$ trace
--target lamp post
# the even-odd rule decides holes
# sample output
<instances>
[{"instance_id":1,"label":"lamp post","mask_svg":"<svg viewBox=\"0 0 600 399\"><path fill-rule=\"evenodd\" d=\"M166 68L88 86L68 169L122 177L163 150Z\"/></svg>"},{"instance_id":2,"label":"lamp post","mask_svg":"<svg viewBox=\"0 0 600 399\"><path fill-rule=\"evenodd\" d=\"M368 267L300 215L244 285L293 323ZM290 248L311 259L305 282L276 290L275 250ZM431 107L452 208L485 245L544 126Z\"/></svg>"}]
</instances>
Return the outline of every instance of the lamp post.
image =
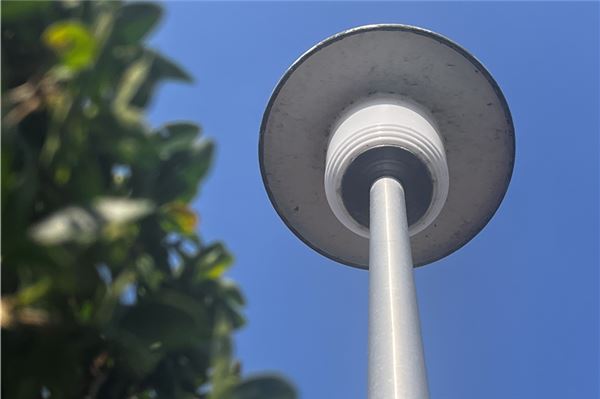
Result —
<instances>
[{"instance_id":1,"label":"lamp post","mask_svg":"<svg viewBox=\"0 0 600 399\"><path fill-rule=\"evenodd\" d=\"M514 130L508 106L498 86L489 73L474 57L449 39L427 30L405 25L368 25L342 32L319 43L299 58L287 71L276 87L265 112L261 127L259 154L262 177L271 202L286 225L305 243L323 255L344 264L369 269L369 399L429 398L412 266L419 266L441 259L464 245L484 227L498 208L509 184L514 162Z\"/></svg>"}]
</instances>

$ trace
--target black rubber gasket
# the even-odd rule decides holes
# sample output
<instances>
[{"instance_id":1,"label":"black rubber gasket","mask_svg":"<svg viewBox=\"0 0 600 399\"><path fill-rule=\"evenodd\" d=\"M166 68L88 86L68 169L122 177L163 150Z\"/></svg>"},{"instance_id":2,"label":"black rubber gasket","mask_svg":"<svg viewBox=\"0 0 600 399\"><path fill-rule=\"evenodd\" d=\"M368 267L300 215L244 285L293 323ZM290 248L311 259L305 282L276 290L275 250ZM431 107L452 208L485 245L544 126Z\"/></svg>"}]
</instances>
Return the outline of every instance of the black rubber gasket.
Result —
<instances>
[{"instance_id":1,"label":"black rubber gasket","mask_svg":"<svg viewBox=\"0 0 600 399\"><path fill-rule=\"evenodd\" d=\"M399 181L404 188L407 214L407 221L409 226L413 225L425 214L431 203L433 195L433 182L429 171L425 163L411 152L399 147L383 146L370 149L357 157L348 167L342 179L341 193L344 205L349 214L360 224L368 228L370 223L370 188L376 180L383 177L392 177Z\"/></svg>"}]
</instances>

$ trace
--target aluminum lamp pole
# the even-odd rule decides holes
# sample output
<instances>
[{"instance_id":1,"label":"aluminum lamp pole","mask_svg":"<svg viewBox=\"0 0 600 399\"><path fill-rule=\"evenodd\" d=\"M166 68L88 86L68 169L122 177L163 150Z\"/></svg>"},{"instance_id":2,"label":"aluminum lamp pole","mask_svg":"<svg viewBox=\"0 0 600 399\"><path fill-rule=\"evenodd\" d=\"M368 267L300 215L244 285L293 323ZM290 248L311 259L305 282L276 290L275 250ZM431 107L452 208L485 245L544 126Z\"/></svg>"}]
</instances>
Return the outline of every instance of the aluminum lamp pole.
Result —
<instances>
[{"instance_id":1,"label":"aluminum lamp pole","mask_svg":"<svg viewBox=\"0 0 600 399\"><path fill-rule=\"evenodd\" d=\"M340 115L328 146L324 183L329 204L336 217L349 229L369 239L369 399L428 399L428 390L413 272L410 236L427 227L438 215L445 201L448 190L448 172L443 142L433 120L422 107L398 96L374 95L357 102Z\"/></svg>"},{"instance_id":2,"label":"aluminum lamp pole","mask_svg":"<svg viewBox=\"0 0 600 399\"><path fill-rule=\"evenodd\" d=\"M369 370L368 395L369 399L425 399L429 398L418 311L408 230L404 191L401 184L393 178L384 177L377 180L370 189L370 217L371 235L370 239L369 326Z\"/></svg>"}]
</instances>

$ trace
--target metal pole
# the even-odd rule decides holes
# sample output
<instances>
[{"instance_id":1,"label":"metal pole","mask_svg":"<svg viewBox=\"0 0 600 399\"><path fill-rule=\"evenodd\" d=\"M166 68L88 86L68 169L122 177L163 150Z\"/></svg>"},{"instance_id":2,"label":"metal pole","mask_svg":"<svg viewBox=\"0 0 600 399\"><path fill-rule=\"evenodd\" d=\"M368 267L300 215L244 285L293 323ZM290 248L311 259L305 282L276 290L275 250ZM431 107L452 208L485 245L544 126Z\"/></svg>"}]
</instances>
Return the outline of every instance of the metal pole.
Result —
<instances>
[{"instance_id":1,"label":"metal pole","mask_svg":"<svg viewBox=\"0 0 600 399\"><path fill-rule=\"evenodd\" d=\"M413 268L407 220L404 190L401 184L393 178L386 177L378 179L372 186L370 193L370 257L369 262L370 274L369 333L369 399L428 399L429 395L413 274Z\"/></svg>"}]
</instances>

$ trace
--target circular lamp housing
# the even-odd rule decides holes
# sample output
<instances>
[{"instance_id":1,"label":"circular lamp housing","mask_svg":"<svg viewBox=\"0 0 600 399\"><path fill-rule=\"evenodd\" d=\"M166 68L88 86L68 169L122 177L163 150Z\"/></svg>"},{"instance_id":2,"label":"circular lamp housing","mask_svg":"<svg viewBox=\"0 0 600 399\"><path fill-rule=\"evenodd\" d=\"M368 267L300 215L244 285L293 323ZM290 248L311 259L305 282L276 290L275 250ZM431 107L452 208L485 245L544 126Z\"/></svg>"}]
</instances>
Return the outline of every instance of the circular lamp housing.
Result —
<instances>
[{"instance_id":1,"label":"circular lamp housing","mask_svg":"<svg viewBox=\"0 0 600 399\"><path fill-rule=\"evenodd\" d=\"M360 179L361 162L371 165L373 158L386 159L414 169L415 182L405 181L413 260L417 267L447 256L471 240L489 221L499 206L506 192L513 170L515 147L513 123L505 98L488 71L468 52L448 39L430 31L406 25L368 25L342 32L321 42L301 56L286 72L274 90L262 120L259 148L261 172L269 198L283 221L301 240L320 253L344 264L367 269L369 255L368 220L344 193L344 179ZM371 128L372 134L354 135L358 130ZM382 116L379 124L371 116ZM358 185L347 183L347 191Z\"/></svg>"},{"instance_id":2,"label":"circular lamp housing","mask_svg":"<svg viewBox=\"0 0 600 399\"><path fill-rule=\"evenodd\" d=\"M444 147L434 120L423 107L407 99L388 94L384 95L378 94L359 100L343 113L339 121L332 130L332 136L328 145L324 181L326 196L333 213L348 228L359 235L369 238L369 189L376 179L387 176L394 177L403 184L406 198L409 229L410 235L414 235L425 229L437 217L445 202L448 191L449 179Z\"/></svg>"}]
</instances>

